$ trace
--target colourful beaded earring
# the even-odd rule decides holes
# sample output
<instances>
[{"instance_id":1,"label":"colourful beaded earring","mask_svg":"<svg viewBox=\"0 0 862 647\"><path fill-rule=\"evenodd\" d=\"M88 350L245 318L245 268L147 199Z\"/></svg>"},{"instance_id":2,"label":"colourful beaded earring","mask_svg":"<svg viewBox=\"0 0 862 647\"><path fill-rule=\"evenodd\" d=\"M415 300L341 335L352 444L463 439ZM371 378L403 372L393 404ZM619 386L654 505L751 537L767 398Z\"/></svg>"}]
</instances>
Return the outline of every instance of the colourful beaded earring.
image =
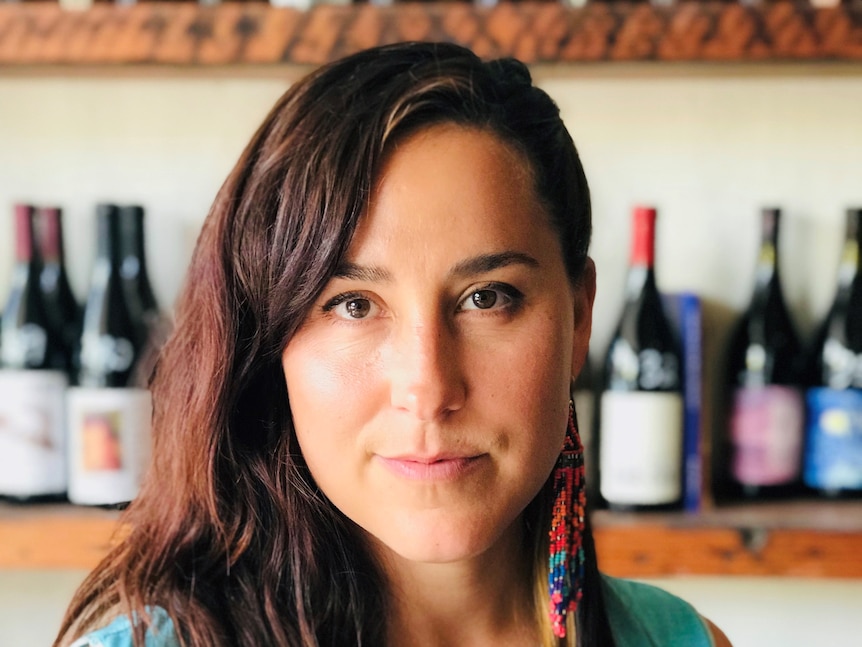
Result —
<instances>
[{"instance_id":1,"label":"colourful beaded earring","mask_svg":"<svg viewBox=\"0 0 862 647\"><path fill-rule=\"evenodd\" d=\"M585 491L584 457L583 448L574 420L574 404L570 401L569 419L565 441L553 473L554 497L550 537L549 582L550 604L550 618L555 636L562 638L566 636L566 614L575 612L582 595L582 583L584 571L584 552L582 544L586 498Z\"/></svg>"}]
</instances>

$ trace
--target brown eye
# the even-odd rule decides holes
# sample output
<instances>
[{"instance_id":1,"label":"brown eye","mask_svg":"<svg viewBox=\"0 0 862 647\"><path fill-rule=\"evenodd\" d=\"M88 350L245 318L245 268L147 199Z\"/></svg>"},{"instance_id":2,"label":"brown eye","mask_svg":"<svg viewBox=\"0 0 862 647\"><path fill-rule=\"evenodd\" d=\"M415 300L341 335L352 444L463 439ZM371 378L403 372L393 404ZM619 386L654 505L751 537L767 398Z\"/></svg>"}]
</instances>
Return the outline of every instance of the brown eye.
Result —
<instances>
[{"instance_id":1,"label":"brown eye","mask_svg":"<svg viewBox=\"0 0 862 647\"><path fill-rule=\"evenodd\" d=\"M371 303L366 299L352 299L345 302L344 305L348 317L355 319L361 319L367 317L371 310Z\"/></svg>"},{"instance_id":2,"label":"brown eye","mask_svg":"<svg viewBox=\"0 0 862 647\"><path fill-rule=\"evenodd\" d=\"M348 292L336 296L327 301L322 307L323 312L328 313L343 320L360 321L365 319L377 317L380 313L380 307L375 303L373 299L365 296L361 293L355 292Z\"/></svg>"},{"instance_id":3,"label":"brown eye","mask_svg":"<svg viewBox=\"0 0 862 647\"><path fill-rule=\"evenodd\" d=\"M470 298L474 306L478 309L487 309L491 308L496 304L498 296L497 292L494 290L487 290L480 290L473 293Z\"/></svg>"},{"instance_id":4,"label":"brown eye","mask_svg":"<svg viewBox=\"0 0 862 647\"><path fill-rule=\"evenodd\" d=\"M524 301L524 295L513 286L505 283L493 282L466 291L458 307L458 311L473 311L480 310L511 314L518 310Z\"/></svg>"}]
</instances>

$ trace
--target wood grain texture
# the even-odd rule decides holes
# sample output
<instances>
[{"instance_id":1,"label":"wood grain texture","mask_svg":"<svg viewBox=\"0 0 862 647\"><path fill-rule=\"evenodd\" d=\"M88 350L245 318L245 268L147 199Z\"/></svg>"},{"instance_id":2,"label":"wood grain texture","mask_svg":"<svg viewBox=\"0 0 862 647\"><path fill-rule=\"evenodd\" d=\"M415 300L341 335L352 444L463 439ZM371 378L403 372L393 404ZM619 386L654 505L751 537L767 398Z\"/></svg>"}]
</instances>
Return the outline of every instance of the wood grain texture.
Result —
<instances>
[{"instance_id":1,"label":"wood grain texture","mask_svg":"<svg viewBox=\"0 0 862 647\"><path fill-rule=\"evenodd\" d=\"M122 538L124 530L118 523L118 513L64 506L40 506L30 509L13 506L0 506L0 569L89 569L95 566L105 555L111 546Z\"/></svg>"},{"instance_id":2,"label":"wood grain texture","mask_svg":"<svg viewBox=\"0 0 862 647\"><path fill-rule=\"evenodd\" d=\"M643 61L698 62L862 61L862 0L824 10L790 2L766 3L752 7L729 3L687 2L660 8L649 4L597 3L574 9L555 2L501 3L491 8L465 3L409 3L383 7L369 5L317 5L305 12L258 2L202 6L192 2L144 3L128 6L97 4L85 12L64 11L55 3L0 3L0 66L29 65L176 65L199 66L298 64L316 66L370 46L407 40L449 41L468 46L483 57L515 56L528 63Z\"/></svg>"},{"instance_id":3,"label":"wood grain texture","mask_svg":"<svg viewBox=\"0 0 862 647\"><path fill-rule=\"evenodd\" d=\"M648 515L616 515L603 512L595 516L595 532L600 567L609 574L625 577L659 577L685 574L714 575L754 575L845 578L862 578L862 503L811 503L739 507L707 516L680 514ZM119 523L118 513L64 505L25 507L0 505L0 569L65 568L89 569L96 565L112 544L121 538L125 530Z\"/></svg>"},{"instance_id":4,"label":"wood grain texture","mask_svg":"<svg viewBox=\"0 0 862 647\"><path fill-rule=\"evenodd\" d=\"M862 553L859 549L861 541L859 533L832 532L813 530L768 530L705 528L680 528L641 525L596 528L595 536L600 568L608 574L625 577L657 577L675 575L737 575L854 578L862 578Z\"/></svg>"}]
</instances>

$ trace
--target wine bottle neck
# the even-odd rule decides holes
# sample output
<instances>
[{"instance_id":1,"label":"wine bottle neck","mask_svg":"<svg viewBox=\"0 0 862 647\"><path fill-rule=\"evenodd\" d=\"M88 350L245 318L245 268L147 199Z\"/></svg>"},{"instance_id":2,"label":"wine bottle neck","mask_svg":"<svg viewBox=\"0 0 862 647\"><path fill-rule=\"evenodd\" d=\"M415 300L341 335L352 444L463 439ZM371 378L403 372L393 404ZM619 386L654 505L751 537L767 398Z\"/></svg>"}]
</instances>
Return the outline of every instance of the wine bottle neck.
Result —
<instances>
[{"instance_id":1,"label":"wine bottle neck","mask_svg":"<svg viewBox=\"0 0 862 647\"><path fill-rule=\"evenodd\" d=\"M20 263L27 264L33 261L35 257L33 222L33 215L34 209L29 205L15 205L16 254L16 260Z\"/></svg>"},{"instance_id":2,"label":"wine bottle neck","mask_svg":"<svg viewBox=\"0 0 862 647\"><path fill-rule=\"evenodd\" d=\"M845 240L838 271L838 290L850 288L859 272L860 254L860 246L862 244L862 214L862 209L847 209Z\"/></svg>"},{"instance_id":3,"label":"wine bottle neck","mask_svg":"<svg viewBox=\"0 0 862 647\"><path fill-rule=\"evenodd\" d=\"M40 215L41 232L40 241L40 248L43 260L47 264L63 265L63 254L61 217L59 209L53 208L48 208L41 210Z\"/></svg>"},{"instance_id":4,"label":"wine bottle neck","mask_svg":"<svg viewBox=\"0 0 862 647\"><path fill-rule=\"evenodd\" d=\"M859 271L859 244L855 239L846 241L843 249L838 272L838 285L839 289L845 288L846 289L850 287L854 281Z\"/></svg>"},{"instance_id":5,"label":"wine bottle neck","mask_svg":"<svg viewBox=\"0 0 862 647\"><path fill-rule=\"evenodd\" d=\"M100 261L110 263L111 266L118 267L120 262L120 255L117 213L115 209L105 209L98 212L97 217L97 257Z\"/></svg>"},{"instance_id":6,"label":"wine bottle neck","mask_svg":"<svg viewBox=\"0 0 862 647\"><path fill-rule=\"evenodd\" d=\"M778 271L778 238L780 219L780 209L769 208L762 211L761 226L761 242L757 262L755 276L756 288L764 288L777 279Z\"/></svg>"},{"instance_id":7,"label":"wine bottle neck","mask_svg":"<svg viewBox=\"0 0 862 647\"><path fill-rule=\"evenodd\" d=\"M777 276L777 249L773 241L764 240L761 245L758 256L755 274L756 287L764 287L771 283Z\"/></svg>"},{"instance_id":8,"label":"wine bottle neck","mask_svg":"<svg viewBox=\"0 0 862 647\"><path fill-rule=\"evenodd\" d=\"M147 271L144 247L144 209L135 205L121 208L120 213L120 230L122 265L124 278L146 280Z\"/></svg>"},{"instance_id":9,"label":"wine bottle neck","mask_svg":"<svg viewBox=\"0 0 862 647\"><path fill-rule=\"evenodd\" d=\"M632 244L630 258L630 265L634 268L639 267L652 269L654 265L655 255L655 227L656 213L654 209L648 208L637 208L634 214Z\"/></svg>"},{"instance_id":10,"label":"wine bottle neck","mask_svg":"<svg viewBox=\"0 0 862 647\"><path fill-rule=\"evenodd\" d=\"M629 269L626 282L625 294L628 301L638 300L645 291L651 287L655 286L655 276L653 267L649 265L632 265Z\"/></svg>"}]
</instances>

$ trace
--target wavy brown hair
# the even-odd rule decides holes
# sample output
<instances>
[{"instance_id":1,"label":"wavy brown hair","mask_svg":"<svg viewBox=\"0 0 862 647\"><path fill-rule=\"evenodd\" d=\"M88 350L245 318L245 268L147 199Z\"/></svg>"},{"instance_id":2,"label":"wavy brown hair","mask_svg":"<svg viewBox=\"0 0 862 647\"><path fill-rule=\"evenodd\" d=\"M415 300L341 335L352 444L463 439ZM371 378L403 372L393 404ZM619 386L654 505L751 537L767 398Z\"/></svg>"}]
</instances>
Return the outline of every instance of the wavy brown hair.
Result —
<instances>
[{"instance_id":1,"label":"wavy brown hair","mask_svg":"<svg viewBox=\"0 0 862 647\"><path fill-rule=\"evenodd\" d=\"M154 403L154 460L141 492L122 517L130 533L83 582L65 616L57 644L88 631L118 613L145 615L149 604L163 607L173 620L184 645L379 646L385 643L386 583L359 531L316 487L296 442L280 357L284 348L339 265L366 208L381 162L396 140L432 124L451 122L492 132L522 152L530 162L538 191L559 235L570 280L579 281L586 262L591 226L589 191L577 152L552 99L533 85L527 67L514 60L485 61L455 45L409 43L367 50L314 71L284 93L253 137L220 190L204 223L177 306L175 331L162 352L152 384ZM592 542L588 534L586 588L577 618L579 645L613 645L602 601ZM535 560L535 581L546 577L549 487L545 487L523 515ZM536 617L546 618L546 603L537 602ZM547 644L557 644L545 619ZM143 644L143 624L136 629L136 644Z\"/></svg>"}]
</instances>

